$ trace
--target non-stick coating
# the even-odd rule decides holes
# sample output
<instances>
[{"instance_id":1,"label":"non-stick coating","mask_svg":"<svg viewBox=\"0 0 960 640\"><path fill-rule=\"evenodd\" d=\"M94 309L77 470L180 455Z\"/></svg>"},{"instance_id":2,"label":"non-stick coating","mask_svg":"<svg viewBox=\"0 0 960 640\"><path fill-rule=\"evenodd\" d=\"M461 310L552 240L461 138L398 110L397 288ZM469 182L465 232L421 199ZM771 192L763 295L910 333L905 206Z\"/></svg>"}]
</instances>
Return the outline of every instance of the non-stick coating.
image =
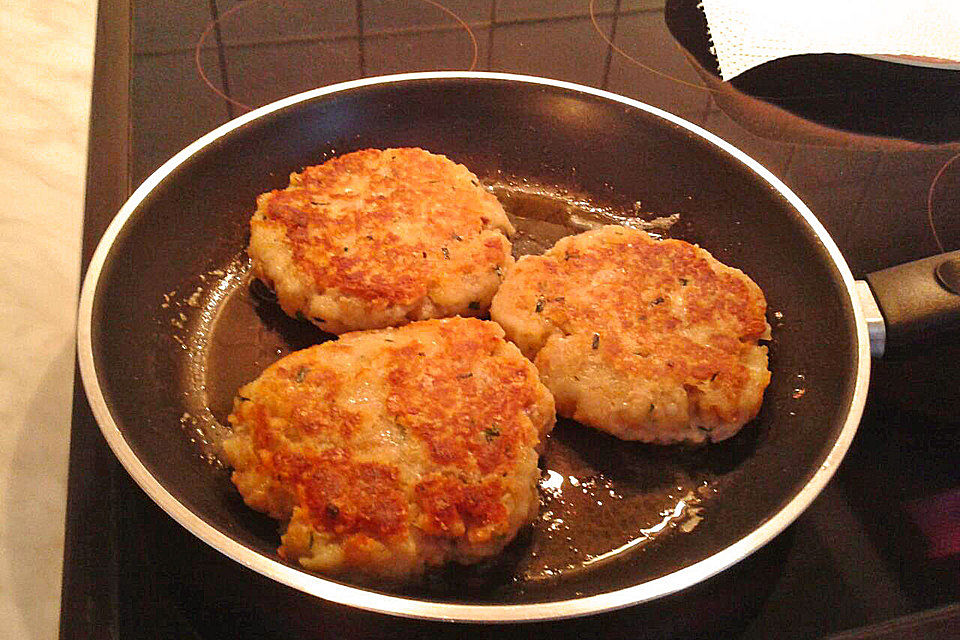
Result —
<instances>
[{"instance_id":1,"label":"non-stick coating","mask_svg":"<svg viewBox=\"0 0 960 640\"><path fill-rule=\"evenodd\" d=\"M676 124L623 103L561 87L498 79L447 77L361 86L289 106L251 121L201 149L161 181L132 213L107 255L96 288L91 321L93 361L105 402L125 441L156 480L193 514L256 552L276 559L277 530L243 505L224 471L205 462L179 426L184 412L183 350L158 323L157 310L167 293L243 254L249 217L258 193L286 185L289 173L337 154L367 147L419 146L463 162L484 180L522 179L588 194L595 202L630 209L639 201L644 211L681 214L677 235L707 248L719 259L748 273L766 293L775 337L770 345L772 378L760 416L735 439L717 448L717 464L729 481L699 526L578 578L535 588L509 582L479 590L429 593L430 600L496 604L536 603L598 594L645 582L707 558L745 537L787 504L817 471L848 418L858 371L857 329L852 303L838 267L804 217L768 182L727 153Z\"/></svg>"}]
</instances>

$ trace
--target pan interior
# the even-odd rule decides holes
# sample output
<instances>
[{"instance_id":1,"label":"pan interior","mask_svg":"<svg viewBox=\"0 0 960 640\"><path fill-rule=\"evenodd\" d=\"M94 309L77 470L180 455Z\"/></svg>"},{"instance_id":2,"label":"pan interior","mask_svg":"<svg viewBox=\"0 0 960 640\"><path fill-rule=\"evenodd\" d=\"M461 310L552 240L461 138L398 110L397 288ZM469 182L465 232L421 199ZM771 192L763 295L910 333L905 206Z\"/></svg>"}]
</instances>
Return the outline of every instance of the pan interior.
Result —
<instances>
[{"instance_id":1,"label":"pan interior","mask_svg":"<svg viewBox=\"0 0 960 640\"><path fill-rule=\"evenodd\" d=\"M433 601L502 604L545 602L604 593L659 577L713 555L748 534L787 504L816 470L844 424L855 384L856 344L852 309L838 270L808 224L784 197L754 172L696 135L655 115L612 101L560 88L485 80L448 79L364 87L293 105L250 122L200 150L175 169L138 205L112 246L98 282L93 314L94 359L101 388L123 437L154 478L187 509L253 551L275 559L278 536L275 523L245 508L217 457L215 443L236 389L284 354L327 338L322 333L286 317L252 288L244 248L256 194L285 186L291 171L364 147L420 146L468 165L500 198L517 223L516 251L537 254L560 237L602 222L645 225L660 217L658 232L700 244L722 261L748 273L766 293L774 336L770 344L772 379L760 416L731 441L704 448L658 447L623 442L563 421L552 435L542 461L541 518L498 559L480 567L452 568L397 593Z\"/></svg>"}]
</instances>

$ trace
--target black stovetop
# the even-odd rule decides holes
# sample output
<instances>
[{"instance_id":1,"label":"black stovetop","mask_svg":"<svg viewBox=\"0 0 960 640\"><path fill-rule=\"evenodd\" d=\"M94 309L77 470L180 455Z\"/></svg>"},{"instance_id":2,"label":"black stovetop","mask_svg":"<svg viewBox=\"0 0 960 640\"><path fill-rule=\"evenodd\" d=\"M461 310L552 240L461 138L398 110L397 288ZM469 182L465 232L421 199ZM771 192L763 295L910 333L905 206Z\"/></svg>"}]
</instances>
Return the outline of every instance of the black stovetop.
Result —
<instances>
[{"instance_id":1,"label":"black stovetop","mask_svg":"<svg viewBox=\"0 0 960 640\"><path fill-rule=\"evenodd\" d=\"M826 225L856 275L960 247L960 159L960 71L929 69L840 55L796 57L762 65L730 83L719 82L696 1L624 0L352 0L348 1L102 0L99 19L83 254L85 267L101 234L126 196L159 165L196 138L240 113L288 95L345 80L397 72L445 69L513 72L549 77L602 88L663 108L714 132L753 156L787 183ZM887 622L869 638L923 624L927 637L948 637L960 599L960 338L947 335L875 362L864 419L848 456L825 491L785 534L733 570L693 591L601 619L565 623L580 635L640 636L799 637L829 635ZM77 382L74 402L61 638L285 637L269 624L271 608L302 597L228 561L170 521L130 480L106 447ZM481 636L561 633L561 627L451 629L330 609L321 637L363 637L468 634ZM737 593L732 605L701 608L718 589Z\"/></svg>"}]
</instances>

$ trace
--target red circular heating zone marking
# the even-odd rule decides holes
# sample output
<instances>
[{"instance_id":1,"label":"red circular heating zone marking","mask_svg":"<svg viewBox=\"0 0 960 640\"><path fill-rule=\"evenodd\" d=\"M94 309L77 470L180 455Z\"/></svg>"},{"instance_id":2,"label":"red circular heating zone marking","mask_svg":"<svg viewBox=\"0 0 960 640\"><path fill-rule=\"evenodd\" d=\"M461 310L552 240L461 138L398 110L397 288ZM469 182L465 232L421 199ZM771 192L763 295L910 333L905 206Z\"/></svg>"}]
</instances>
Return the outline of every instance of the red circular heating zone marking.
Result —
<instances>
[{"instance_id":1,"label":"red circular heating zone marking","mask_svg":"<svg viewBox=\"0 0 960 640\"><path fill-rule=\"evenodd\" d=\"M960 151L947 160L940 168L934 177L928 190L926 204L927 220L934 239L940 251L945 252L946 250L942 240L939 235L934 217L934 200L937 185L954 162L960 159Z\"/></svg>"},{"instance_id":2,"label":"red circular heating zone marking","mask_svg":"<svg viewBox=\"0 0 960 640\"><path fill-rule=\"evenodd\" d=\"M613 42L611 38L606 35L601 28L597 19L596 0L590 0L589 5L589 12L592 25L599 36L612 50L630 62L653 74L691 88L698 90L710 92L714 92L716 90L706 86L692 83L673 76L669 74L643 63L620 47ZM680 44L674 43L682 53L683 49Z\"/></svg>"},{"instance_id":3,"label":"red circular heating zone marking","mask_svg":"<svg viewBox=\"0 0 960 640\"><path fill-rule=\"evenodd\" d=\"M211 81L204 70L201 57L204 46L211 32L225 19L253 4L264 0L245 0L225 12L209 22L200 36L194 48L195 65L199 76L206 86L221 98L247 111L252 110L252 107L231 97L224 92ZM466 33L469 38L472 52L470 65L468 71L475 71L478 60L478 42L473 31L465 21L448 8L433 0L418 0L421 2L431 6L441 11L453 19ZM317 46L323 46L321 42L317 42Z\"/></svg>"}]
</instances>

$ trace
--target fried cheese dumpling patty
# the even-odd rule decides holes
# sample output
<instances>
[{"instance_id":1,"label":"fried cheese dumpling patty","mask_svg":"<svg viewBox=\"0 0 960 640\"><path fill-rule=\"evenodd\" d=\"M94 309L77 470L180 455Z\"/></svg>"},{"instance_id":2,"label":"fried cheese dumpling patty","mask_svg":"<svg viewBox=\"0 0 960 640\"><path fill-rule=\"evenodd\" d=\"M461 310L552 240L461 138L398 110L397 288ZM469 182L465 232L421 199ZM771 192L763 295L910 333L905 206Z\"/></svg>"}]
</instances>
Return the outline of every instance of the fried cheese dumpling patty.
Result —
<instances>
[{"instance_id":1,"label":"fried cheese dumpling patty","mask_svg":"<svg viewBox=\"0 0 960 640\"><path fill-rule=\"evenodd\" d=\"M656 241L642 231L616 226L607 226L562 239L542 256L523 256L508 273L492 304L491 318L503 326L507 335L538 368L543 382L554 395L558 413L623 439L659 443L719 441L730 437L758 413L770 375L767 366L767 349L757 341L769 337L765 299L759 287L739 270L723 265L703 249L679 240Z\"/></svg>"},{"instance_id":2,"label":"fried cheese dumpling patty","mask_svg":"<svg viewBox=\"0 0 960 640\"><path fill-rule=\"evenodd\" d=\"M416 322L397 329L348 333L339 339L287 355L239 390L230 419L234 434L224 442L225 455L234 469L232 479L248 506L287 523L278 553L310 569L348 576L403 579L450 561L469 564L500 552L538 512L538 451L555 421L553 398L538 379L536 370L493 322L460 318Z\"/></svg>"},{"instance_id":3,"label":"fried cheese dumpling patty","mask_svg":"<svg viewBox=\"0 0 960 640\"><path fill-rule=\"evenodd\" d=\"M368 149L346 154L291 175L289 187L260 195L251 223L249 250L255 274L276 293L279 304L288 315L308 319L325 331L335 333L400 325L410 321L458 315L477 316L486 312L507 266L513 263L508 235L515 232L499 202L465 166L416 147L380 150Z\"/></svg>"}]
</instances>

